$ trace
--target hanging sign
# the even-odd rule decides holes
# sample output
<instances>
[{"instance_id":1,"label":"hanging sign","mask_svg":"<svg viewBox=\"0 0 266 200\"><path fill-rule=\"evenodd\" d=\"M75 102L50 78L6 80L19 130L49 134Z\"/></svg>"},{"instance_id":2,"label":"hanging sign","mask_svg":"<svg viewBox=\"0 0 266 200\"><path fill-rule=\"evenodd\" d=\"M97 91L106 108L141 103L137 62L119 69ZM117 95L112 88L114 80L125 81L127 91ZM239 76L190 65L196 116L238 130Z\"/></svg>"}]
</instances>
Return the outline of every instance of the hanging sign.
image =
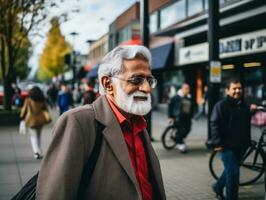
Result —
<instances>
[{"instance_id":1,"label":"hanging sign","mask_svg":"<svg viewBox=\"0 0 266 200\"><path fill-rule=\"evenodd\" d=\"M221 62L219 61L211 61L210 64L210 82L213 83L220 83L221 81L221 75L222 71L221 66Z\"/></svg>"}]
</instances>

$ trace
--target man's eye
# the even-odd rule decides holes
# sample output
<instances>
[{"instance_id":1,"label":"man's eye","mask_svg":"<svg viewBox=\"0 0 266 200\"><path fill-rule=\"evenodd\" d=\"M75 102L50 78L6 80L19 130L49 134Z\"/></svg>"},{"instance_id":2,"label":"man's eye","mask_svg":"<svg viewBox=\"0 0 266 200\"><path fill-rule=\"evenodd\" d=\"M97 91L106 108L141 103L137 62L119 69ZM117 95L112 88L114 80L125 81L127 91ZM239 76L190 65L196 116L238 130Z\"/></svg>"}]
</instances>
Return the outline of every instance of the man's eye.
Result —
<instances>
[{"instance_id":1,"label":"man's eye","mask_svg":"<svg viewBox=\"0 0 266 200\"><path fill-rule=\"evenodd\" d=\"M135 77L131 79L131 82L137 84L141 83L143 80L143 78L141 77Z\"/></svg>"}]
</instances>

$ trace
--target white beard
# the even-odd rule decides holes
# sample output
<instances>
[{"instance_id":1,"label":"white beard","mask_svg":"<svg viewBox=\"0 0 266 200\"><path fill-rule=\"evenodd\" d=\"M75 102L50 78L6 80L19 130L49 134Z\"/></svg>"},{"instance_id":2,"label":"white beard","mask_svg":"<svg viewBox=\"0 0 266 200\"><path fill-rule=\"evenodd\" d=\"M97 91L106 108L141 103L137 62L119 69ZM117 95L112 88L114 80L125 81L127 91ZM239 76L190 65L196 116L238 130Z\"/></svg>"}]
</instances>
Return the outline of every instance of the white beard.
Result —
<instances>
[{"instance_id":1,"label":"white beard","mask_svg":"<svg viewBox=\"0 0 266 200\"><path fill-rule=\"evenodd\" d=\"M151 104L151 94L147 94L139 91L133 93L129 95L126 94L121 87L120 82L118 81L114 81L116 86L117 92L115 100L119 108L128 113L136 115L145 115L149 113L152 107ZM145 97L148 99L145 101L134 101L134 96L138 96Z\"/></svg>"}]
</instances>

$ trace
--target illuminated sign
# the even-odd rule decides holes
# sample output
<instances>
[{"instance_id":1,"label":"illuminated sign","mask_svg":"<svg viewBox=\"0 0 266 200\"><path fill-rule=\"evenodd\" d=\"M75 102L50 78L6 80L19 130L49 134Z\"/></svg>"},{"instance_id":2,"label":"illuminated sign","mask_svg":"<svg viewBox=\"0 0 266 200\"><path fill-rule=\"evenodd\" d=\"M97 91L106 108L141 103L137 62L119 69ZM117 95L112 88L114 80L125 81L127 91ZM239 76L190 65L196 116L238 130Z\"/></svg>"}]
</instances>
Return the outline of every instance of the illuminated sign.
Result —
<instances>
[{"instance_id":1,"label":"illuminated sign","mask_svg":"<svg viewBox=\"0 0 266 200\"><path fill-rule=\"evenodd\" d=\"M220 58L224 58L237 56L256 53L262 52L266 52L266 29L262 29L264 30L256 31L252 32L235 36L224 38L219 40ZM179 54L179 59L176 64L179 65L194 63L203 62L208 61L209 57L208 46L208 42L181 48L177 51Z\"/></svg>"}]
</instances>

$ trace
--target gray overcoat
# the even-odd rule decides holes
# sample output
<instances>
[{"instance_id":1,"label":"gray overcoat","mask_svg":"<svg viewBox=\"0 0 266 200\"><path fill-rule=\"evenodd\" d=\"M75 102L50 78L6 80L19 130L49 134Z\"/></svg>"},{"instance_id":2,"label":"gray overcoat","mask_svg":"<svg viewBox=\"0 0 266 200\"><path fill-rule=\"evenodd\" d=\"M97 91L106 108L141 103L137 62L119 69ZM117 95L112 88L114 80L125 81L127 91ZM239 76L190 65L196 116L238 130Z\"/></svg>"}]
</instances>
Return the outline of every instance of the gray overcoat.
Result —
<instances>
[{"instance_id":1,"label":"gray overcoat","mask_svg":"<svg viewBox=\"0 0 266 200\"><path fill-rule=\"evenodd\" d=\"M95 120L102 124L104 128L102 132L103 136L101 148L98 159L89 184L86 188L85 195L85 199L100 200L142 200L141 195L131 162L126 144L119 124L107 101L106 96L101 96L91 106L87 105L70 110L61 116L57 122L53 130L53 139L49 147L45 157L42 162L37 184L36 199L43 200L70 200L77 199L77 193L83 168L93 148L96 133L95 126ZM166 199L159 162L150 142L146 129L144 132L144 143L147 153L147 157L149 160L155 194L155 199Z\"/></svg>"}]
</instances>

